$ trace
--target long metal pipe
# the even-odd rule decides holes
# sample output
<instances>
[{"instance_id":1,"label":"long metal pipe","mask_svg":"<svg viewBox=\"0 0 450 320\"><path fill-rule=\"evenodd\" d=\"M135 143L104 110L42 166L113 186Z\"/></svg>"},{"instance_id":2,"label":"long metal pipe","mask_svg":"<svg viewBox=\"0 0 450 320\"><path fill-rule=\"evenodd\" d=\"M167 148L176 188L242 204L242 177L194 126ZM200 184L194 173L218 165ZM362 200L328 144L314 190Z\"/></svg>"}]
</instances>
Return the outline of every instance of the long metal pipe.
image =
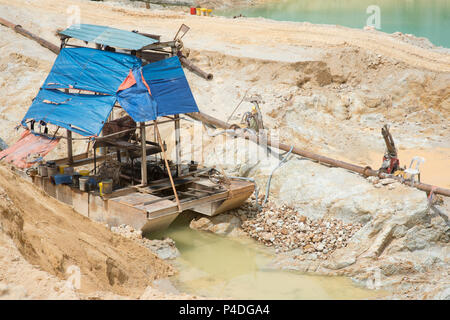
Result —
<instances>
[{"instance_id":1,"label":"long metal pipe","mask_svg":"<svg viewBox=\"0 0 450 320\"><path fill-rule=\"evenodd\" d=\"M21 25L17 25L7 20L0 18L0 24L1 24L12 29L16 32L28 38L37 42L42 46L48 49L54 53L59 54L61 48L48 41L24 29ZM180 60L183 65L191 71L208 80L213 80L213 75L202 70L191 61L183 56L179 56Z\"/></svg>"},{"instance_id":2,"label":"long metal pipe","mask_svg":"<svg viewBox=\"0 0 450 320\"><path fill-rule=\"evenodd\" d=\"M194 113L188 113L187 115L193 119L215 127L218 128L231 129L232 127L231 125L226 122L223 121L208 115L202 112L196 112Z\"/></svg>"},{"instance_id":3,"label":"long metal pipe","mask_svg":"<svg viewBox=\"0 0 450 320\"><path fill-rule=\"evenodd\" d=\"M44 39L24 29L21 25L17 25L2 18L0 18L0 24L1 24L12 29L16 32L28 38L37 42L42 46L48 49L56 54L59 54L60 49L59 47Z\"/></svg>"},{"instance_id":4,"label":"long metal pipe","mask_svg":"<svg viewBox=\"0 0 450 320\"><path fill-rule=\"evenodd\" d=\"M291 153L332 166L346 169L350 171L356 172L367 177L368 176L376 176L382 178L392 178L402 182L401 177L391 175L371 169L369 166L364 167L320 155L294 146ZM272 143L270 137L264 137L249 133L248 131L240 133L236 130L236 135L254 142L258 144L262 142L268 146L275 147L284 151L289 152L292 146L280 142ZM200 112L187 114L187 115L194 119L219 128L230 129L231 125L204 113ZM415 183L414 187L427 192L431 192L449 197L450 197L450 189L439 187L424 183Z\"/></svg>"},{"instance_id":5,"label":"long metal pipe","mask_svg":"<svg viewBox=\"0 0 450 320\"><path fill-rule=\"evenodd\" d=\"M213 75L202 70L198 67L192 63L193 62L183 56L180 56L179 58L182 64L187 68L193 72L204 78L204 79L211 80L213 79Z\"/></svg>"},{"instance_id":6,"label":"long metal pipe","mask_svg":"<svg viewBox=\"0 0 450 320\"><path fill-rule=\"evenodd\" d=\"M390 175L380 172L374 170L369 167L363 167L327 157L294 147L292 153L333 166L339 167L359 173L365 176L377 176L383 178L390 177L400 181L403 178ZM20 25L16 25L0 17L0 24L1 24L14 30L18 33L38 42L39 44L57 54L59 53L59 47L31 33L24 29ZM233 127L229 124L220 120L201 112L188 114L191 118L216 127L220 128L229 129ZM423 183L418 183L413 186L428 193L432 191L435 193L450 197L450 189L435 186ZM211 80L213 76L205 72L194 65L187 59L181 56L180 61L188 68L190 68L206 79ZM242 137L253 141L259 143L259 137L250 134L248 132L239 135ZM291 146L281 143L277 143L274 147L287 152L290 150ZM268 146L272 146L270 139L264 139Z\"/></svg>"}]
</instances>

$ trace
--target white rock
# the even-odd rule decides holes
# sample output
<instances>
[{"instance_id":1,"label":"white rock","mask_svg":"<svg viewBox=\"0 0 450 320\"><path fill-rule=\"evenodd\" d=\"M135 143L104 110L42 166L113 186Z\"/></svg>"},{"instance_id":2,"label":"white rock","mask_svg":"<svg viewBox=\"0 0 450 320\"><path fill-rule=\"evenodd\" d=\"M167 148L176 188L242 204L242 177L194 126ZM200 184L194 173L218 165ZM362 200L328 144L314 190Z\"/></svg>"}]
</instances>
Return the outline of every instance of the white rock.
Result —
<instances>
[{"instance_id":1,"label":"white rock","mask_svg":"<svg viewBox=\"0 0 450 320\"><path fill-rule=\"evenodd\" d=\"M386 179L382 179L379 181L382 185L386 185L391 184L397 182L397 180L390 178L384 178Z\"/></svg>"}]
</instances>

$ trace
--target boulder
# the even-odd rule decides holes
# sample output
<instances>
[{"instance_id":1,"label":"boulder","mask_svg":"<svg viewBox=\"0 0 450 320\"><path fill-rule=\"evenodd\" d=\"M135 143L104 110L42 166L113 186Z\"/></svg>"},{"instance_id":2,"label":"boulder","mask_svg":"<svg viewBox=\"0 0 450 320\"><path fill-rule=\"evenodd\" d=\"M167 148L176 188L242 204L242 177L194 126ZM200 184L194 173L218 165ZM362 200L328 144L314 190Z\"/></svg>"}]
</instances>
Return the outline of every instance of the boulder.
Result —
<instances>
[{"instance_id":1,"label":"boulder","mask_svg":"<svg viewBox=\"0 0 450 320\"><path fill-rule=\"evenodd\" d=\"M221 235L237 236L242 235L242 231L240 230L241 222L239 218L231 214L226 213L211 217L202 217L196 220L194 218L190 223L190 228L201 231L206 231Z\"/></svg>"}]
</instances>

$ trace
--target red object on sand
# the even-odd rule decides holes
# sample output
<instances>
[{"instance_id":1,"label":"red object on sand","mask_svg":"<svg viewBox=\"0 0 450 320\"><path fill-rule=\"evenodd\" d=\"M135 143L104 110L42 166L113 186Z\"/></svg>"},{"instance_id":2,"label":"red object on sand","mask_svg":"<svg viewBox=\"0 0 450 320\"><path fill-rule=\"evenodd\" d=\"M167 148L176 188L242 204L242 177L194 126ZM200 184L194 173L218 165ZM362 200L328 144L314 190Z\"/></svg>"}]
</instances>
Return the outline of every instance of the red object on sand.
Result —
<instances>
[{"instance_id":1,"label":"red object on sand","mask_svg":"<svg viewBox=\"0 0 450 320\"><path fill-rule=\"evenodd\" d=\"M191 15L196 15L196 8L195 7L191 7L190 10Z\"/></svg>"},{"instance_id":2,"label":"red object on sand","mask_svg":"<svg viewBox=\"0 0 450 320\"><path fill-rule=\"evenodd\" d=\"M0 152L0 159L14 164L15 165L20 168L27 168L31 167L35 163L31 162L28 162L28 155L38 154L42 157L49 153L59 142L59 138L51 139L44 136L36 135L27 130L22 135L20 139L11 147Z\"/></svg>"}]
</instances>

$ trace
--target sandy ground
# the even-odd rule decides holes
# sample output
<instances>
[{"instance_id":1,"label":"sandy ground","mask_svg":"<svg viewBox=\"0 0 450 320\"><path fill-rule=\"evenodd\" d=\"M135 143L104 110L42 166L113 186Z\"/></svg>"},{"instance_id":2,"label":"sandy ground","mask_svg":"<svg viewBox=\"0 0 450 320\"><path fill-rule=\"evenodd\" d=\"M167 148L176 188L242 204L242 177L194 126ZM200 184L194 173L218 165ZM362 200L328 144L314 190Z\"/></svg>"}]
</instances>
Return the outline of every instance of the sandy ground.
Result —
<instances>
[{"instance_id":1,"label":"sandy ground","mask_svg":"<svg viewBox=\"0 0 450 320\"><path fill-rule=\"evenodd\" d=\"M162 35L164 40L171 39L182 22L192 27L184 39L185 46L191 50L191 58L199 65L216 76L210 83L187 71L187 75L200 109L219 118L226 119L245 93L261 95L266 124L272 128L289 127L285 134L287 142L359 164L379 166L384 147L379 128L385 123L390 123L398 148L405 150L406 158L400 159L402 164L409 165L410 155L421 149L428 155L423 170L434 171L433 175L424 175L423 179L428 183L450 185L441 179L432 178L442 175L441 165L435 165L433 158L448 160L450 156L449 100L450 54L437 49L430 49L420 41L374 31L366 31L341 27L289 22L277 22L264 19L229 19L218 17L197 17L181 12L133 8L117 2L68 1L55 3L51 1L0 1L1 16L15 22L58 44L55 31L68 25L66 9L71 5L79 5L82 22L108 25L129 30L137 29ZM2 82L0 86L0 122L5 130L1 138L11 144L17 135L12 129L19 122L51 66L54 55L36 44L0 27L3 36L0 41ZM239 116L251 106L245 101L232 120L238 122ZM85 150L86 144L77 144L76 152ZM435 148L440 148L439 155L433 156ZM32 5L34 9L32 16L27 9ZM62 142L57 151L66 150ZM372 159L374 151L379 159Z\"/></svg>"},{"instance_id":2,"label":"sandy ground","mask_svg":"<svg viewBox=\"0 0 450 320\"><path fill-rule=\"evenodd\" d=\"M67 8L72 5L79 6L83 23L94 23L129 29L151 30L168 38L172 38L182 22L192 27L186 41L190 47L197 49L223 51L231 55L293 62L302 60L309 55L308 49L347 46L357 47L372 51L405 63L411 66L442 72L450 71L450 55L442 53L430 51L386 35L380 32L369 32L342 27L312 25L307 23L279 22L262 19L240 19L234 20L218 17L213 18L192 16L177 12L128 8L120 3L98 3L90 1L66 1L62 2L22 0L17 1L1 0L2 7L1 12L3 17L14 21L54 42L58 42L54 33L56 29L66 27L68 20ZM32 6L33 14L24 12Z\"/></svg>"},{"instance_id":3,"label":"sandy ground","mask_svg":"<svg viewBox=\"0 0 450 320\"><path fill-rule=\"evenodd\" d=\"M176 272L170 265L157 257L146 248L112 232L102 224L93 222L77 213L71 208L49 197L30 183L17 176L7 167L0 165L0 223L1 228L0 239L0 298L39 299L140 299L177 298L177 295L167 295L152 287L153 281L172 275ZM74 280L75 270L79 270L80 278L79 287Z\"/></svg>"},{"instance_id":4,"label":"sandy ground","mask_svg":"<svg viewBox=\"0 0 450 320\"><path fill-rule=\"evenodd\" d=\"M343 160L378 168L385 146L379 130L388 122L400 153L400 165L408 165L413 154L426 157L422 177L424 182L450 188L450 54L414 38L342 27L289 22L277 22L264 19L233 19L189 16L187 12L134 8L119 2L66 1L0 0L0 16L24 27L57 44L55 32L68 24L68 6L73 5L80 7L81 22L107 25L123 29L161 34L164 40L170 40L183 22L192 28L182 41L191 53L190 58L202 68L214 74L214 81L206 81L189 72L187 76L200 109L224 121L247 92L247 97L230 122L238 123L243 113L251 108L248 97L259 95L266 126L279 131L283 141ZM79 217L73 218L69 209L45 197L11 176L6 168L1 168L0 185L14 202L25 221L25 243L13 234L14 244L28 262L57 277L49 283L65 278L64 269L68 263L77 263L87 274L81 294L101 290L119 295L138 297L147 287L136 283L145 278L142 273L143 264L134 265L141 270L127 270L129 286L117 288L109 283L105 258L108 254L99 253L100 248L111 251L121 268L130 268L124 256L105 244L113 236L101 226L95 226ZM12 129L19 123L51 67L56 55L0 25L0 137L10 145L17 139L19 132ZM150 277L158 277L169 272L160 260L147 256L155 265ZM12 188L9 178L38 198L30 197L26 203L18 201L20 193L18 188ZM35 218L31 205L40 199L46 206ZM53 228L68 230L65 246L60 248L59 230ZM76 143L75 152L85 151L86 143ZM59 155L66 149L62 142L52 154ZM42 230L52 230L54 238L45 238ZM87 259L93 249L100 261ZM143 263L137 248L133 257ZM76 219L79 223L73 231L71 219ZM30 244L45 251L27 249ZM216 139L210 138L206 142L213 146ZM183 123L184 128L192 129L191 123ZM48 252L57 252L56 256L46 257ZM90 248L85 242L95 245L95 249ZM78 294L68 291L67 297ZM79 246L69 244L75 239ZM11 243L4 248L13 248ZM164 135L171 129L166 127Z\"/></svg>"}]
</instances>

